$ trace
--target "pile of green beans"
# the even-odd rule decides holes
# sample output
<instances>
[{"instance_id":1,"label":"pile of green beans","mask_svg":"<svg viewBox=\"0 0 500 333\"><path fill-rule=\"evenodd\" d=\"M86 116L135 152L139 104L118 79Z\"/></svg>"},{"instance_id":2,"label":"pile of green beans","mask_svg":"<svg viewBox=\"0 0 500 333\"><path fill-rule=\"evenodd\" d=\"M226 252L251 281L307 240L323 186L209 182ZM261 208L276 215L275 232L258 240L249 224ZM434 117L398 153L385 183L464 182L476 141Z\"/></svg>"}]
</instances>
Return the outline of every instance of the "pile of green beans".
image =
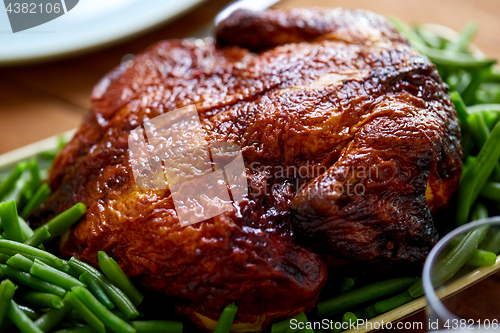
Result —
<instances>
[{"instance_id":1,"label":"pile of green beans","mask_svg":"<svg viewBox=\"0 0 500 333\"><path fill-rule=\"evenodd\" d=\"M165 320L133 320L141 315L137 307L142 303L143 297L113 258L103 252L99 252L99 263L103 273L97 269L72 257L68 262L44 250L43 243L60 236L86 213L87 207L79 202L33 231L20 215L27 216L35 208L42 203L50 193L48 185L42 182L36 159L17 165L0 186L0 195L3 200L13 193L15 188L20 189L14 199L0 202L0 332L19 330L24 333L59 332L83 332L150 333L155 332L182 333L183 327L181 322ZM224 310L216 329L220 333L229 332L237 309L234 303ZM29 180L21 186L16 185L25 171L29 171ZM20 214L18 210L19 206L23 207Z\"/></svg>"},{"instance_id":2,"label":"pile of green beans","mask_svg":"<svg viewBox=\"0 0 500 333\"><path fill-rule=\"evenodd\" d=\"M48 332L60 326L65 327L71 325L70 314L76 311L80 322L73 322L73 328L64 328L68 332L79 331L104 333L108 330L118 333L151 332L163 332L182 333L183 327L180 322L163 320L145 321L131 321L141 315L135 306L142 302L143 297L114 260L103 252L99 253L99 261L104 273L74 258L65 261L39 248L40 242L28 246L27 241L38 238L37 235L46 235L38 239L48 240L61 234L86 213L85 205L77 204L54 218L44 225L30 232L22 232L14 201L2 203L3 208L0 212L2 227L9 231L5 233L6 238L13 237L15 239L0 239L0 254L5 256L4 264L0 264L0 276L3 280L0 284L0 331L5 331L13 324L24 333L41 332ZM236 311L234 305L225 309L221 318L219 332L229 332ZM49 308L49 311L43 314L35 309ZM120 316L110 310L116 307L121 311ZM126 295L132 295L134 301ZM24 303L20 307L17 302Z\"/></svg>"}]
</instances>

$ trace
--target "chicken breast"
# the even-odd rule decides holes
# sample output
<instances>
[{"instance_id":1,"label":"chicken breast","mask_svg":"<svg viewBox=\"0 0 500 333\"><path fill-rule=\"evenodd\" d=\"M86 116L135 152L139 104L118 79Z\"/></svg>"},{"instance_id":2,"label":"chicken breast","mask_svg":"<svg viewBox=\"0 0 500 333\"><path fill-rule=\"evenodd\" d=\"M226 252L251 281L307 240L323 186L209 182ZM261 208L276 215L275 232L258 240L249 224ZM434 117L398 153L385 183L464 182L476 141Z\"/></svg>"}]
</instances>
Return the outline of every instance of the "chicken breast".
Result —
<instances>
[{"instance_id":1,"label":"chicken breast","mask_svg":"<svg viewBox=\"0 0 500 333\"><path fill-rule=\"evenodd\" d=\"M90 209L61 245L63 256L73 255L97 266L97 251L104 250L116 260L128 275L141 278L144 285L178 299L180 312L201 327L211 329L226 305L234 302L239 307L233 331L252 331L263 328L270 322L311 310L327 277L325 254L354 264L393 267L421 264L437 238L431 214L444 207L457 187L461 171L460 131L455 111L434 65L414 50L383 17L369 12L339 9L294 9L259 12L237 11L218 25L216 39L186 39L159 42L111 72L99 82L92 93L92 109L71 141L57 157L50 172L51 198L29 218L31 223L38 224L78 202L84 202ZM129 134L159 116L187 106L196 107L204 137L209 144L229 143L241 148L248 194L224 213L195 224L181 226L168 182L166 188L148 189L135 183L128 150Z\"/></svg>"}]
</instances>

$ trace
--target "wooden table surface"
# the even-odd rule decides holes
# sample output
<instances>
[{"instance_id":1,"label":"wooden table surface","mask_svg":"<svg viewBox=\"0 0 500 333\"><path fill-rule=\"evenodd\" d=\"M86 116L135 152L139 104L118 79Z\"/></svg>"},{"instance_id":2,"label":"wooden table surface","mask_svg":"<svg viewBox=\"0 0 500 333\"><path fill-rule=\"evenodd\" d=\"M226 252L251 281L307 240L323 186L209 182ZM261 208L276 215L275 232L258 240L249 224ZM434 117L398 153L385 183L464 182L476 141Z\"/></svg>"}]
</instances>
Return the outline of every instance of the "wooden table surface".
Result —
<instances>
[{"instance_id":1,"label":"wooden table surface","mask_svg":"<svg viewBox=\"0 0 500 333\"><path fill-rule=\"evenodd\" d=\"M39 64L4 68L0 68L0 154L77 127L90 106L89 97L93 85L105 74L118 64L124 55L137 53L152 43L163 39L190 37L211 22L216 13L227 4L229 0L209 0L182 17L132 39L110 47L76 57ZM281 7L296 7L313 6L342 7L368 9L387 16L396 16L408 23L441 23L458 31L469 19L473 19L479 24L479 32L474 43L488 56L500 58L500 0L424 0L412 1L390 0L285 0L276 6ZM420 312L406 321L424 321L424 315Z\"/></svg>"}]
</instances>

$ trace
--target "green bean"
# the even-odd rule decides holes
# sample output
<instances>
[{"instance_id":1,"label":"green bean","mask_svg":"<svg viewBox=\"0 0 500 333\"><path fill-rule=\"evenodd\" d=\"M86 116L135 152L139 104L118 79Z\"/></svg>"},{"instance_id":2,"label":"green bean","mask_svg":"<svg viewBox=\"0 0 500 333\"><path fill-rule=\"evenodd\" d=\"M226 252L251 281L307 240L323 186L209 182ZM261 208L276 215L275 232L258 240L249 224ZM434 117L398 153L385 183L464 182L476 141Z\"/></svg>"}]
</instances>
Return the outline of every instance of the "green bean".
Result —
<instances>
[{"instance_id":1,"label":"green bean","mask_svg":"<svg viewBox=\"0 0 500 333\"><path fill-rule=\"evenodd\" d=\"M69 315L67 317L68 320L73 320L71 321L77 322L83 325L84 321L84 320L80 314L74 309L69 313Z\"/></svg>"},{"instance_id":2,"label":"green bean","mask_svg":"<svg viewBox=\"0 0 500 333\"><path fill-rule=\"evenodd\" d=\"M475 56L467 54L454 52L453 51L434 49L429 47L424 44L416 43L411 44L420 52L428 57L434 64L440 65L459 68L466 69L473 69L486 68L496 63L496 59L479 59Z\"/></svg>"},{"instance_id":3,"label":"green bean","mask_svg":"<svg viewBox=\"0 0 500 333\"><path fill-rule=\"evenodd\" d=\"M16 269L29 273L33 264L33 261L20 254L16 254L8 259L6 263Z\"/></svg>"},{"instance_id":4,"label":"green bean","mask_svg":"<svg viewBox=\"0 0 500 333\"><path fill-rule=\"evenodd\" d=\"M87 286L87 287L98 300L109 309L111 310L115 308L115 306L108 297L100 285L97 279L89 272L85 271L84 273L80 275L79 280Z\"/></svg>"},{"instance_id":5,"label":"green bean","mask_svg":"<svg viewBox=\"0 0 500 333\"><path fill-rule=\"evenodd\" d=\"M475 141L480 149L483 147L490 135L490 130L485 120L485 113L472 113L468 118L468 127L473 136ZM494 168L494 174L500 175L500 165L497 161Z\"/></svg>"},{"instance_id":6,"label":"green bean","mask_svg":"<svg viewBox=\"0 0 500 333\"><path fill-rule=\"evenodd\" d=\"M340 292L341 294L346 292L353 288L355 284L355 282L353 278L345 277L342 282L340 288Z\"/></svg>"},{"instance_id":7,"label":"green bean","mask_svg":"<svg viewBox=\"0 0 500 333\"><path fill-rule=\"evenodd\" d=\"M488 112L494 112L499 113L500 111L500 104L475 104L477 105L468 106L467 108L467 112L468 110L469 114L475 113Z\"/></svg>"},{"instance_id":8,"label":"green bean","mask_svg":"<svg viewBox=\"0 0 500 333\"><path fill-rule=\"evenodd\" d=\"M50 187L45 183L44 182L36 191L30 199L26 204L22 210L20 215L24 218L25 218L30 214L33 209L37 207L45 201L50 194L51 192Z\"/></svg>"},{"instance_id":9,"label":"green bean","mask_svg":"<svg viewBox=\"0 0 500 333\"><path fill-rule=\"evenodd\" d=\"M18 216L18 220L21 228L21 231L25 240L30 238L33 234L33 231L22 217Z\"/></svg>"},{"instance_id":10,"label":"green bean","mask_svg":"<svg viewBox=\"0 0 500 333\"><path fill-rule=\"evenodd\" d=\"M271 333L283 333L287 332L287 330L291 329L291 321L296 319L297 323L306 323L307 319L306 315L302 312L286 320L273 324L271 328Z\"/></svg>"},{"instance_id":11,"label":"green bean","mask_svg":"<svg viewBox=\"0 0 500 333\"><path fill-rule=\"evenodd\" d=\"M40 175L39 166L37 161L36 158L32 158L29 163L29 166L28 166L30 174L31 179L30 180L30 184L34 193L42 184L42 181Z\"/></svg>"},{"instance_id":12,"label":"green bean","mask_svg":"<svg viewBox=\"0 0 500 333\"><path fill-rule=\"evenodd\" d=\"M98 279L99 282L100 280L101 279L106 279L107 282L107 280L103 274L97 269L87 263L84 262L80 260L73 256L68 262L71 268L72 267L76 275L79 276L85 272L87 272Z\"/></svg>"},{"instance_id":13,"label":"green bean","mask_svg":"<svg viewBox=\"0 0 500 333\"><path fill-rule=\"evenodd\" d=\"M5 264L10 257L9 255L4 254L0 254L0 264ZM0 275L0 279L1 277L3 275ZM2 274L1 272L0 270L0 274Z\"/></svg>"},{"instance_id":14,"label":"green bean","mask_svg":"<svg viewBox=\"0 0 500 333\"><path fill-rule=\"evenodd\" d=\"M115 285L123 291L132 301L137 307L143 300L143 295L139 292L126 275L115 260L107 255L104 251L98 251L98 259L99 265L102 271L109 281Z\"/></svg>"},{"instance_id":15,"label":"green bean","mask_svg":"<svg viewBox=\"0 0 500 333\"><path fill-rule=\"evenodd\" d=\"M493 200L500 201L500 182L487 182L483 187L480 193L480 196Z\"/></svg>"},{"instance_id":16,"label":"green bean","mask_svg":"<svg viewBox=\"0 0 500 333\"><path fill-rule=\"evenodd\" d=\"M474 221L475 221L487 218L489 217L489 213L487 208L481 202L477 202L471 214L471 220Z\"/></svg>"},{"instance_id":17,"label":"green bean","mask_svg":"<svg viewBox=\"0 0 500 333\"><path fill-rule=\"evenodd\" d=\"M24 242L25 244L33 247L37 247L50 238L51 236L50 232L49 232L47 227L43 226L42 226L37 233L35 233L28 239Z\"/></svg>"},{"instance_id":18,"label":"green bean","mask_svg":"<svg viewBox=\"0 0 500 333\"><path fill-rule=\"evenodd\" d=\"M125 315L127 319L134 319L138 317L139 313L137 309L133 303L124 292L109 282L103 274L93 267L73 257L69 260L69 264L78 274L82 274L86 271L92 275L98 280L100 285L104 290L106 294L121 312Z\"/></svg>"},{"instance_id":19,"label":"green bean","mask_svg":"<svg viewBox=\"0 0 500 333\"><path fill-rule=\"evenodd\" d=\"M30 272L31 274L40 278L55 285L59 286L67 290L69 290L73 287L79 286L83 287L85 285L77 279L73 277L68 274L58 270L45 264L37 259L35 259L34 263L31 268Z\"/></svg>"},{"instance_id":20,"label":"green bean","mask_svg":"<svg viewBox=\"0 0 500 333\"><path fill-rule=\"evenodd\" d=\"M40 152L37 156L38 156L45 160L53 161L57 155L58 151L55 149L51 149L49 150Z\"/></svg>"},{"instance_id":21,"label":"green bean","mask_svg":"<svg viewBox=\"0 0 500 333\"><path fill-rule=\"evenodd\" d=\"M498 61L495 59L478 59L471 55L435 49L430 48L423 44L413 44L414 47L420 52L427 56L433 63L438 64L460 68L467 68L471 69L478 68L485 68L490 66L496 63Z\"/></svg>"},{"instance_id":22,"label":"green bean","mask_svg":"<svg viewBox=\"0 0 500 333\"><path fill-rule=\"evenodd\" d=\"M50 261L55 263L59 267L65 267L65 262L61 259L52 254L34 247L13 241L0 239L0 253L8 254L12 252L7 253L8 251L3 250L11 250L24 255L26 254L41 259L46 259Z\"/></svg>"},{"instance_id":23,"label":"green bean","mask_svg":"<svg viewBox=\"0 0 500 333\"><path fill-rule=\"evenodd\" d=\"M467 158L465 162L462 167L463 169L462 174L462 178L465 173L466 175L467 170L472 167L476 158L473 156L467 156Z\"/></svg>"},{"instance_id":24,"label":"green bean","mask_svg":"<svg viewBox=\"0 0 500 333\"><path fill-rule=\"evenodd\" d=\"M461 95L464 101L468 105L472 105L475 101L476 92L480 85L489 74L489 68L478 68L476 69L471 69L470 74L471 78L469 82L463 91Z\"/></svg>"},{"instance_id":25,"label":"green bean","mask_svg":"<svg viewBox=\"0 0 500 333\"><path fill-rule=\"evenodd\" d=\"M22 174L23 174L27 167L27 163L25 162L21 162L16 165L5 181L1 184L0 185L0 201L5 198L5 196L9 194L15 187L15 184Z\"/></svg>"},{"instance_id":26,"label":"green bean","mask_svg":"<svg viewBox=\"0 0 500 333\"><path fill-rule=\"evenodd\" d=\"M329 325L330 325L330 329L329 327L328 332L333 333L339 333L343 330L342 327L342 322L341 322L337 320L332 320ZM326 330L321 330L317 332L320 333L327 333Z\"/></svg>"},{"instance_id":27,"label":"green bean","mask_svg":"<svg viewBox=\"0 0 500 333\"><path fill-rule=\"evenodd\" d=\"M23 311L19 309L18 305L12 300L11 300L7 311L7 315L10 320L24 333L43 333L43 331L38 328L33 322Z\"/></svg>"},{"instance_id":28,"label":"green bean","mask_svg":"<svg viewBox=\"0 0 500 333\"><path fill-rule=\"evenodd\" d=\"M486 123L482 114L480 113L474 113L469 116L467 123L468 127L472 133L478 147L481 148L487 140L490 135L490 131Z\"/></svg>"},{"instance_id":29,"label":"green bean","mask_svg":"<svg viewBox=\"0 0 500 333\"><path fill-rule=\"evenodd\" d=\"M66 292L65 290L51 283L42 280L28 273L20 271L9 266L8 265L0 264L0 268L5 276L14 280L17 282L27 286L31 288L42 292L51 293L62 297Z\"/></svg>"},{"instance_id":30,"label":"green bean","mask_svg":"<svg viewBox=\"0 0 500 333\"><path fill-rule=\"evenodd\" d=\"M87 326L76 327L74 328L69 328L56 331L53 333L95 333L94 329L91 327L87 325Z\"/></svg>"},{"instance_id":31,"label":"green bean","mask_svg":"<svg viewBox=\"0 0 500 333\"><path fill-rule=\"evenodd\" d=\"M30 182L26 182L22 187L19 192L17 203L18 203L18 209L22 209L26 203L30 200L34 193L31 186L30 187Z\"/></svg>"},{"instance_id":32,"label":"green bean","mask_svg":"<svg viewBox=\"0 0 500 333\"><path fill-rule=\"evenodd\" d=\"M49 232L51 236L48 240L50 240L61 235L65 231L73 224L79 220L86 212L86 206L82 203L78 203L70 208L59 214L44 225L36 229L34 232L36 234L40 232L42 227L46 227Z\"/></svg>"},{"instance_id":33,"label":"green bean","mask_svg":"<svg viewBox=\"0 0 500 333\"><path fill-rule=\"evenodd\" d=\"M458 74L459 73L453 73L455 74L451 74L447 77L443 75L443 78L450 88L453 91L457 91L460 93L463 91L462 86L464 86L463 80L465 77ZM469 83L467 82L466 82L465 86ZM445 80L444 77L445 77L447 78Z\"/></svg>"},{"instance_id":34,"label":"green bean","mask_svg":"<svg viewBox=\"0 0 500 333\"><path fill-rule=\"evenodd\" d=\"M17 251L10 249L4 248L0 248L0 253L6 254L10 257L11 257L17 254L20 254L29 259L33 261L37 259L52 267L63 270L66 269L65 266L63 259L62 262L64 263L59 264L59 265L50 260L43 258L37 257L37 256L22 252Z\"/></svg>"},{"instance_id":35,"label":"green bean","mask_svg":"<svg viewBox=\"0 0 500 333\"><path fill-rule=\"evenodd\" d=\"M225 307L219 319L213 332L214 333L228 333L231 331L231 327L238 309L236 305L233 303Z\"/></svg>"},{"instance_id":36,"label":"green bean","mask_svg":"<svg viewBox=\"0 0 500 333\"><path fill-rule=\"evenodd\" d=\"M315 333L314 330L313 330L310 328L306 328L304 329L299 331L298 333Z\"/></svg>"},{"instance_id":37,"label":"green bean","mask_svg":"<svg viewBox=\"0 0 500 333\"><path fill-rule=\"evenodd\" d=\"M29 254L26 253L13 250L4 248L0 248L1 255L5 255L10 258L11 257L17 254L20 254L34 262L35 259L37 259L52 267L59 269L63 269L64 268L60 268L60 266L49 260L42 258ZM62 266L65 267L64 260L61 261L63 261Z\"/></svg>"},{"instance_id":38,"label":"green bean","mask_svg":"<svg viewBox=\"0 0 500 333\"><path fill-rule=\"evenodd\" d=\"M70 329L80 327L86 327L90 325L82 324L83 320L79 321L78 321L71 319L69 315L57 325L58 330L59 329ZM75 312L75 310L72 310L72 312ZM91 330L95 333L95 330Z\"/></svg>"},{"instance_id":39,"label":"green bean","mask_svg":"<svg viewBox=\"0 0 500 333\"><path fill-rule=\"evenodd\" d=\"M31 177L30 181L26 182L22 188L20 192L19 199L19 204L21 207L25 205L25 203L31 199L38 188L41 186L42 182L40 175L37 159L33 158L28 162L28 168Z\"/></svg>"},{"instance_id":40,"label":"green bean","mask_svg":"<svg viewBox=\"0 0 500 333\"><path fill-rule=\"evenodd\" d=\"M150 320L148 321L134 321L130 322L131 326L136 329L137 333L182 333L183 329L183 324L177 321L155 320Z\"/></svg>"},{"instance_id":41,"label":"green bean","mask_svg":"<svg viewBox=\"0 0 500 333\"><path fill-rule=\"evenodd\" d=\"M39 307L43 307L59 309L62 308L63 304L61 297L53 294L45 293L29 290L21 290L16 294L16 298L18 298L24 303L35 306Z\"/></svg>"},{"instance_id":42,"label":"green bean","mask_svg":"<svg viewBox=\"0 0 500 333\"><path fill-rule=\"evenodd\" d=\"M496 112L490 111L483 111L482 114L489 129L491 130L494 126L496 123L498 118L498 114Z\"/></svg>"},{"instance_id":43,"label":"green bean","mask_svg":"<svg viewBox=\"0 0 500 333\"><path fill-rule=\"evenodd\" d=\"M96 332L101 333L105 333L105 327L101 320L80 301L72 292L68 292L65 297L66 301L71 304L74 309L81 315L85 322L91 326Z\"/></svg>"},{"instance_id":44,"label":"green bean","mask_svg":"<svg viewBox=\"0 0 500 333\"><path fill-rule=\"evenodd\" d=\"M482 241L488 230L489 226L483 226L469 232L460 240L458 244L451 249L446 256L437 263L432 275L433 284L437 286L445 282L453 276L467 261L474 253L481 241ZM409 292L412 297L416 298L424 294L423 289L422 282L418 281L408 289Z\"/></svg>"},{"instance_id":45,"label":"green bean","mask_svg":"<svg viewBox=\"0 0 500 333\"><path fill-rule=\"evenodd\" d=\"M27 306L18 304L19 309L23 311L29 318L33 320L37 320L42 314L42 313Z\"/></svg>"},{"instance_id":46,"label":"green bean","mask_svg":"<svg viewBox=\"0 0 500 333\"><path fill-rule=\"evenodd\" d=\"M468 101L466 94L466 91L469 90L470 95L471 85L476 87L475 76L471 73L477 71L477 69L473 69L469 71L459 70L458 74L450 75L446 82L451 82L452 78L455 77L457 82L454 85L454 90L456 90L460 93L462 98L466 104L471 104Z\"/></svg>"},{"instance_id":47,"label":"green bean","mask_svg":"<svg viewBox=\"0 0 500 333\"><path fill-rule=\"evenodd\" d=\"M126 322L114 314L103 305L94 297L90 291L84 288L80 287L73 287L72 291L84 305L91 310L104 324L107 327L111 330L118 333L125 332L129 332L134 333L137 331Z\"/></svg>"},{"instance_id":48,"label":"green bean","mask_svg":"<svg viewBox=\"0 0 500 333\"><path fill-rule=\"evenodd\" d=\"M477 103L481 104L500 103L500 84L496 83L492 83L482 82L479 87L476 93L475 99ZM488 79L486 77L485 81Z\"/></svg>"},{"instance_id":49,"label":"green bean","mask_svg":"<svg viewBox=\"0 0 500 333\"><path fill-rule=\"evenodd\" d=\"M8 239L19 242L23 242L24 238L22 234L20 225L18 219L16 204L14 200L11 201L0 203L0 217L2 220L2 225L4 229L7 240Z\"/></svg>"},{"instance_id":50,"label":"green bean","mask_svg":"<svg viewBox=\"0 0 500 333\"><path fill-rule=\"evenodd\" d=\"M475 201L480 191L492 173L500 157L500 149L497 149L497 145L500 139L500 123L497 123L493 129L489 137L473 163L472 167L467 169L460 182L458 194L457 212L456 221L458 225L462 225L468 221L469 213L472 205Z\"/></svg>"},{"instance_id":51,"label":"green bean","mask_svg":"<svg viewBox=\"0 0 500 333\"><path fill-rule=\"evenodd\" d=\"M490 69L490 75L487 79L487 82L500 82L500 68L499 68L496 66L495 66Z\"/></svg>"},{"instance_id":52,"label":"green bean","mask_svg":"<svg viewBox=\"0 0 500 333\"><path fill-rule=\"evenodd\" d=\"M346 325L347 329L356 329L357 318L355 314L351 312L347 312L343 315L342 319L342 323L344 324L348 324Z\"/></svg>"},{"instance_id":53,"label":"green bean","mask_svg":"<svg viewBox=\"0 0 500 333\"><path fill-rule=\"evenodd\" d=\"M380 301L375 303L374 306L375 309L378 314L382 314L389 311L394 309L411 301L414 300L414 299L407 290L406 290L401 293L394 296L388 299Z\"/></svg>"},{"instance_id":54,"label":"green bean","mask_svg":"<svg viewBox=\"0 0 500 333\"><path fill-rule=\"evenodd\" d=\"M488 91L485 90L481 84L476 93L475 97L476 103L480 104L497 103L496 98L491 96L492 94Z\"/></svg>"},{"instance_id":55,"label":"green bean","mask_svg":"<svg viewBox=\"0 0 500 333\"><path fill-rule=\"evenodd\" d=\"M467 125L467 121L469 114L467 110L467 108L461 97L459 92L453 90L450 94L451 99L455 107L460 123L460 124L463 128Z\"/></svg>"},{"instance_id":56,"label":"green bean","mask_svg":"<svg viewBox=\"0 0 500 333\"><path fill-rule=\"evenodd\" d=\"M366 319L365 313L363 308L359 309L353 312L355 316L359 319Z\"/></svg>"},{"instance_id":57,"label":"green bean","mask_svg":"<svg viewBox=\"0 0 500 333\"><path fill-rule=\"evenodd\" d=\"M469 131L466 131L462 133L462 146L463 156L464 160L467 160L470 156L470 154L472 150L474 147L474 143L471 135ZM464 172L463 170L462 175Z\"/></svg>"},{"instance_id":58,"label":"green bean","mask_svg":"<svg viewBox=\"0 0 500 333\"><path fill-rule=\"evenodd\" d=\"M332 315L341 313L357 307L357 306L387 295L395 293L406 289L413 284L415 279L412 277L402 277L378 282L347 292L331 299L317 303L318 315L323 315L328 314Z\"/></svg>"},{"instance_id":59,"label":"green bean","mask_svg":"<svg viewBox=\"0 0 500 333\"><path fill-rule=\"evenodd\" d=\"M40 328L44 332L48 332L55 327L67 317L73 309L71 305L65 300L63 300L63 306L59 309L52 309L43 315L35 321L35 325Z\"/></svg>"},{"instance_id":60,"label":"green bean","mask_svg":"<svg viewBox=\"0 0 500 333\"><path fill-rule=\"evenodd\" d=\"M128 321L128 320L124 315L123 313L118 310L111 310L111 312L112 312L116 315L122 319L126 321Z\"/></svg>"},{"instance_id":61,"label":"green bean","mask_svg":"<svg viewBox=\"0 0 500 333\"><path fill-rule=\"evenodd\" d=\"M482 249L486 251L496 253L494 254L499 254L500 252L500 230L495 230L490 238L482 244Z\"/></svg>"},{"instance_id":62,"label":"green bean","mask_svg":"<svg viewBox=\"0 0 500 333\"><path fill-rule=\"evenodd\" d=\"M496 263L497 257L495 253L486 251L479 249L477 249L473 254L467 261L466 264L477 267L493 266Z\"/></svg>"},{"instance_id":63,"label":"green bean","mask_svg":"<svg viewBox=\"0 0 500 333\"><path fill-rule=\"evenodd\" d=\"M443 43L440 37L435 34L431 31L422 26L416 26L415 30L424 42L429 46L433 48L441 48Z\"/></svg>"},{"instance_id":64,"label":"green bean","mask_svg":"<svg viewBox=\"0 0 500 333\"><path fill-rule=\"evenodd\" d=\"M406 37L411 44L420 44L425 45L425 41L412 29L397 17L390 17L390 20L397 30Z\"/></svg>"},{"instance_id":65,"label":"green bean","mask_svg":"<svg viewBox=\"0 0 500 333\"><path fill-rule=\"evenodd\" d=\"M14 283L7 279L3 280L0 284L0 322L2 322L3 321L9 307L11 301L15 292L15 287Z\"/></svg>"},{"instance_id":66,"label":"green bean","mask_svg":"<svg viewBox=\"0 0 500 333\"><path fill-rule=\"evenodd\" d=\"M59 143L57 148L53 148L39 153L40 154L37 155L46 160L54 160L58 153L59 153L66 143L67 143L65 139L61 136L58 140L59 140Z\"/></svg>"},{"instance_id":67,"label":"green bean","mask_svg":"<svg viewBox=\"0 0 500 333\"><path fill-rule=\"evenodd\" d=\"M364 308L364 312L367 319L371 319L376 317L380 314L376 311L374 303Z\"/></svg>"},{"instance_id":68,"label":"green bean","mask_svg":"<svg viewBox=\"0 0 500 333\"><path fill-rule=\"evenodd\" d=\"M452 43L449 44L446 49L451 51L458 52L466 52L471 41L477 31L477 24L473 21L469 21L462 30L459 35L458 39Z\"/></svg>"}]
</instances>

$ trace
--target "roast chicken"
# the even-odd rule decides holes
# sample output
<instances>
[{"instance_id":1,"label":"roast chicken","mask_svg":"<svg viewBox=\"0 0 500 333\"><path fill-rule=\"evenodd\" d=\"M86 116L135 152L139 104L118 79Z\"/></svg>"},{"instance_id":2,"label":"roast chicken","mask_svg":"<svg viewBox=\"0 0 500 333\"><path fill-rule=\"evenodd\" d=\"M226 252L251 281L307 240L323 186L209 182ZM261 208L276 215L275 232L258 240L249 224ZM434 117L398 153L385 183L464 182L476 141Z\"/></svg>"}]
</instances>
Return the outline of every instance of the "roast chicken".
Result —
<instances>
[{"instance_id":1,"label":"roast chicken","mask_svg":"<svg viewBox=\"0 0 500 333\"><path fill-rule=\"evenodd\" d=\"M142 281L144 286L177 299L177 311L200 327L212 330L224 307L233 302L239 307L232 331L256 331L275 321L312 309L327 278L327 262L392 268L420 265L438 238L432 216L448 203L459 182L461 171L460 131L456 113L435 66L411 46L384 17L364 10L316 9L269 10L262 12L236 11L217 26L215 38L160 41L112 71L97 84L91 96L93 106L75 135L58 155L50 171L49 182L54 194L29 219L36 226L80 201L88 207L88 212L59 243L62 256L75 256L98 267L97 252L101 250L113 257L128 275ZM200 222L184 226L179 221L168 182L166 187L155 189L140 187L134 180L128 148L130 132L156 117L186 106L195 106L207 143L230 143L240 147L248 193L242 200L232 202L230 210Z\"/></svg>"}]
</instances>

